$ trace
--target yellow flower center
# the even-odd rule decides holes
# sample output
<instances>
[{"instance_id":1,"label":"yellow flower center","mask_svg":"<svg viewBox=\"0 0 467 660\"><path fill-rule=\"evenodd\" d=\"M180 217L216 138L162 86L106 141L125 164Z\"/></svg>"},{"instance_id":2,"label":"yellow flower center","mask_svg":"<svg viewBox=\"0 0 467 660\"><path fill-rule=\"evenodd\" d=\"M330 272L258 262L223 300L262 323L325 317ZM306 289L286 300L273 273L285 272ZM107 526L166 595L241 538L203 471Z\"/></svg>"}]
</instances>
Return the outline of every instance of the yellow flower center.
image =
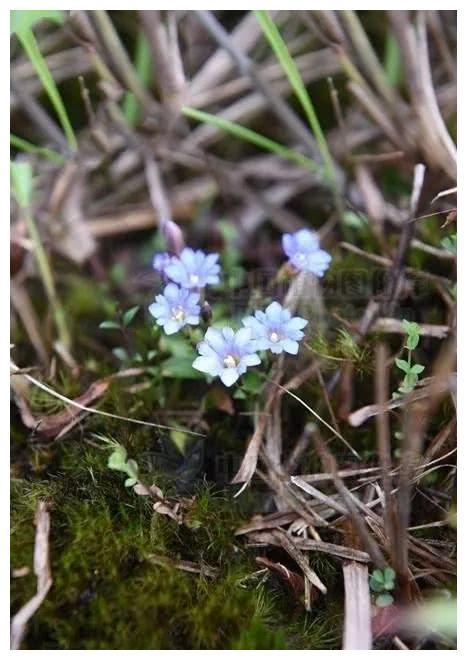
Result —
<instances>
[{"instance_id":1,"label":"yellow flower center","mask_svg":"<svg viewBox=\"0 0 467 660\"><path fill-rule=\"evenodd\" d=\"M236 367L238 362L237 361L235 357L229 354L224 359L224 366L227 368L234 368Z\"/></svg>"},{"instance_id":2,"label":"yellow flower center","mask_svg":"<svg viewBox=\"0 0 467 660\"><path fill-rule=\"evenodd\" d=\"M184 320L186 315L185 316L185 312L183 308L179 306L172 308L172 319L180 322Z\"/></svg>"}]
</instances>

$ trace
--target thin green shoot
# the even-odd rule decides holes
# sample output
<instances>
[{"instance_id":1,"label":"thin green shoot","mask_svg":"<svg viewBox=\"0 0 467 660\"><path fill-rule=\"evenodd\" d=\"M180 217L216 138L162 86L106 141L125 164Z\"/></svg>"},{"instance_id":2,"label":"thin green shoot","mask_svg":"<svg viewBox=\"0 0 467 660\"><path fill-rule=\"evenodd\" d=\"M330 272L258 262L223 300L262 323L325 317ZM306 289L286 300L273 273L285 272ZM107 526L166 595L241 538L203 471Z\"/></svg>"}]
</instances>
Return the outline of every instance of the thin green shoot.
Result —
<instances>
[{"instance_id":1,"label":"thin green shoot","mask_svg":"<svg viewBox=\"0 0 467 660\"><path fill-rule=\"evenodd\" d=\"M61 164L65 163L66 159L59 153L45 147L38 146L13 134L10 134L10 142L11 146L21 151L42 156L56 163Z\"/></svg>"},{"instance_id":2,"label":"thin green shoot","mask_svg":"<svg viewBox=\"0 0 467 660\"><path fill-rule=\"evenodd\" d=\"M138 78L143 86L146 88L150 80L152 65L151 53L149 43L144 34L140 32L137 39L134 64ZM127 92L123 101L122 111L126 120L130 125L135 126L138 122L140 111L140 107L134 93Z\"/></svg>"},{"instance_id":3,"label":"thin green shoot","mask_svg":"<svg viewBox=\"0 0 467 660\"><path fill-rule=\"evenodd\" d=\"M44 18L48 18L60 22L63 18L60 12L38 12L16 11L12 13L12 31L15 32L29 58L43 86L47 93L56 112L70 147L73 151L77 149L77 141L63 101L45 60L41 53L32 28L35 23Z\"/></svg>"},{"instance_id":4,"label":"thin green shoot","mask_svg":"<svg viewBox=\"0 0 467 660\"><path fill-rule=\"evenodd\" d=\"M407 334L406 342L404 347L407 351L407 359L397 358L395 360L396 365L404 374L404 378L397 392L393 392L393 398L396 398L403 394L407 394L413 391L418 382L419 376L426 368L422 365L417 363L413 364L412 359L413 350L417 347L420 339L420 328L417 323L404 320L402 322L403 328Z\"/></svg>"},{"instance_id":5,"label":"thin green shoot","mask_svg":"<svg viewBox=\"0 0 467 660\"><path fill-rule=\"evenodd\" d=\"M384 57L384 67L387 78L391 85L395 87L400 84L402 75L401 58L399 47L397 41L392 33L388 33L386 37Z\"/></svg>"},{"instance_id":6,"label":"thin green shoot","mask_svg":"<svg viewBox=\"0 0 467 660\"><path fill-rule=\"evenodd\" d=\"M263 10L256 10L255 13L258 20L268 41L283 69L306 115L324 162L324 175L328 182L334 189L337 193L337 180L333 160L325 136L314 108L313 104L296 65L285 43L279 30L267 11Z\"/></svg>"},{"instance_id":7,"label":"thin green shoot","mask_svg":"<svg viewBox=\"0 0 467 660\"><path fill-rule=\"evenodd\" d=\"M56 290L51 267L35 221L30 210L30 205L33 192L33 175L30 163L22 162L11 162L11 171L12 191L23 214L29 235L34 247L34 252L43 284L52 309L58 336L61 344L66 348L70 348L71 342L66 321L65 313L58 296Z\"/></svg>"},{"instance_id":8,"label":"thin green shoot","mask_svg":"<svg viewBox=\"0 0 467 660\"><path fill-rule=\"evenodd\" d=\"M213 125L222 130L238 138L251 143L267 151L274 153L311 171L321 173L321 168L312 160L293 150L242 125L190 107L186 106L182 108L182 113L186 116L201 122Z\"/></svg>"}]
</instances>

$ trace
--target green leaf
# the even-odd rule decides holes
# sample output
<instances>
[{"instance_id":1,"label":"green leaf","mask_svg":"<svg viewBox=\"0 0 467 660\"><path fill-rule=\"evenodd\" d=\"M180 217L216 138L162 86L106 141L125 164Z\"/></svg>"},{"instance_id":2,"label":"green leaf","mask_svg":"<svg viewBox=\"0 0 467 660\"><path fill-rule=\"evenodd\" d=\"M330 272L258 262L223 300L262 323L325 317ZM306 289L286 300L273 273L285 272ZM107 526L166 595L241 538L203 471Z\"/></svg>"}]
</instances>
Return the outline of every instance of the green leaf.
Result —
<instances>
[{"instance_id":1,"label":"green leaf","mask_svg":"<svg viewBox=\"0 0 467 660\"><path fill-rule=\"evenodd\" d=\"M399 388L399 392L402 394L407 394L413 391L413 386L410 386L402 384Z\"/></svg>"},{"instance_id":2,"label":"green leaf","mask_svg":"<svg viewBox=\"0 0 467 660\"><path fill-rule=\"evenodd\" d=\"M401 60L401 56L397 40L392 33L388 33L386 37L384 57L384 66L388 80L393 86L397 86L400 82L402 73Z\"/></svg>"},{"instance_id":3,"label":"green leaf","mask_svg":"<svg viewBox=\"0 0 467 660\"><path fill-rule=\"evenodd\" d=\"M377 580L373 577L372 577L369 582L370 588L373 592L378 592L383 591L384 587L384 583L382 583Z\"/></svg>"},{"instance_id":4,"label":"green leaf","mask_svg":"<svg viewBox=\"0 0 467 660\"><path fill-rule=\"evenodd\" d=\"M139 306L135 306L125 311L123 315L123 325L128 326L132 321L138 312L140 308Z\"/></svg>"},{"instance_id":5,"label":"green leaf","mask_svg":"<svg viewBox=\"0 0 467 660\"><path fill-rule=\"evenodd\" d=\"M397 367L405 373L409 372L411 368L409 363L405 360L404 359L396 358L395 361Z\"/></svg>"},{"instance_id":6,"label":"green leaf","mask_svg":"<svg viewBox=\"0 0 467 660\"><path fill-rule=\"evenodd\" d=\"M382 583L384 582L384 575L382 570L380 569L375 569L372 574L372 578Z\"/></svg>"},{"instance_id":7,"label":"green leaf","mask_svg":"<svg viewBox=\"0 0 467 660\"><path fill-rule=\"evenodd\" d=\"M138 473L138 466L135 460L133 459L129 459L126 463L125 469L129 477L133 478L137 481Z\"/></svg>"},{"instance_id":8,"label":"green leaf","mask_svg":"<svg viewBox=\"0 0 467 660\"><path fill-rule=\"evenodd\" d=\"M386 567L384 570L384 580L387 581L394 581L396 574L394 570L390 567Z\"/></svg>"},{"instance_id":9,"label":"green leaf","mask_svg":"<svg viewBox=\"0 0 467 660\"><path fill-rule=\"evenodd\" d=\"M127 453L126 449L122 446L118 446L110 455L108 459L107 466L111 469L126 472L126 461Z\"/></svg>"},{"instance_id":10,"label":"green leaf","mask_svg":"<svg viewBox=\"0 0 467 660\"><path fill-rule=\"evenodd\" d=\"M193 369L192 364L196 356L193 353L193 357L176 357L176 356L169 358L161 363L161 370L162 376L169 378L190 379L204 379L205 375L200 371Z\"/></svg>"},{"instance_id":11,"label":"green leaf","mask_svg":"<svg viewBox=\"0 0 467 660\"><path fill-rule=\"evenodd\" d=\"M413 389L416 384L418 380L417 374L409 373L405 375L402 385L406 388L410 388L410 390Z\"/></svg>"},{"instance_id":12,"label":"green leaf","mask_svg":"<svg viewBox=\"0 0 467 660\"><path fill-rule=\"evenodd\" d=\"M18 34L31 29L39 22L43 20L49 20L62 25L66 19L66 15L65 11L59 10L12 10L10 13L10 34Z\"/></svg>"},{"instance_id":13,"label":"green leaf","mask_svg":"<svg viewBox=\"0 0 467 660\"><path fill-rule=\"evenodd\" d=\"M19 206L23 208L28 207L31 201L33 190L33 171L29 162L13 161L10 164L10 171L12 192Z\"/></svg>"},{"instance_id":14,"label":"green leaf","mask_svg":"<svg viewBox=\"0 0 467 660\"><path fill-rule=\"evenodd\" d=\"M129 357L127 351L122 347L117 347L113 349L112 348L112 352L116 358L123 362L128 360Z\"/></svg>"},{"instance_id":15,"label":"green leaf","mask_svg":"<svg viewBox=\"0 0 467 660\"><path fill-rule=\"evenodd\" d=\"M70 147L73 151L77 149L77 142L65 107L55 82L44 58L41 53L32 29L30 12L16 12L21 15L14 16L13 23L17 36L28 56L43 86L47 93L60 121ZM62 13L60 12L48 12L50 19L50 13L54 16Z\"/></svg>"},{"instance_id":16,"label":"green leaf","mask_svg":"<svg viewBox=\"0 0 467 660\"><path fill-rule=\"evenodd\" d=\"M420 330L419 325L415 322L408 322L410 321L404 319L402 322L402 327L407 334L410 335L418 335Z\"/></svg>"},{"instance_id":17,"label":"green leaf","mask_svg":"<svg viewBox=\"0 0 467 660\"><path fill-rule=\"evenodd\" d=\"M186 433L181 430L171 430L170 433L171 440L182 455L185 455L186 448L189 441L189 437Z\"/></svg>"},{"instance_id":18,"label":"green leaf","mask_svg":"<svg viewBox=\"0 0 467 660\"><path fill-rule=\"evenodd\" d=\"M371 590L375 592L379 592L383 591L384 587L384 575L382 570L376 568L371 575L369 584Z\"/></svg>"},{"instance_id":19,"label":"green leaf","mask_svg":"<svg viewBox=\"0 0 467 660\"><path fill-rule=\"evenodd\" d=\"M418 334L409 334L406 341L406 348L409 350L413 350L418 346L420 338Z\"/></svg>"},{"instance_id":20,"label":"green leaf","mask_svg":"<svg viewBox=\"0 0 467 660\"><path fill-rule=\"evenodd\" d=\"M151 49L148 41L142 31L139 31L137 39L135 57L135 69L139 80L144 87L147 87L151 77L152 61ZM130 125L135 126L139 118L140 110L138 102L135 96L132 92L128 92L123 101L122 110L126 120Z\"/></svg>"},{"instance_id":21,"label":"green leaf","mask_svg":"<svg viewBox=\"0 0 467 660\"><path fill-rule=\"evenodd\" d=\"M100 329L120 329L120 325L119 323L115 321L108 320L100 323L99 326Z\"/></svg>"},{"instance_id":22,"label":"green leaf","mask_svg":"<svg viewBox=\"0 0 467 660\"><path fill-rule=\"evenodd\" d=\"M255 10L255 14L269 43L288 78L289 82L295 93L306 115L315 138L325 165L325 175L329 183L336 183L336 178L333 160L323 131L320 124L311 99L295 62L289 51L285 42L279 30L267 11L263 10Z\"/></svg>"},{"instance_id":23,"label":"green leaf","mask_svg":"<svg viewBox=\"0 0 467 660\"><path fill-rule=\"evenodd\" d=\"M387 606L393 603L394 601L393 597L391 594L387 593L382 593L384 594L380 594L376 599L375 602L377 606L382 608Z\"/></svg>"},{"instance_id":24,"label":"green leaf","mask_svg":"<svg viewBox=\"0 0 467 660\"><path fill-rule=\"evenodd\" d=\"M124 485L127 487L131 487L137 484L138 482L137 478L129 477L125 480Z\"/></svg>"},{"instance_id":25,"label":"green leaf","mask_svg":"<svg viewBox=\"0 0 467 660\"><path fill-rule=\"evenodd\" d=\"M13 134L10 134L10 144L15 148L22 151L42 156L54 162L61 164L65 163L66 159L59 153L50 149L33 144Z\"/></svg>"},{"instance_id":26,"label":"green leaf","mask_svg":"<svg viewBox=\"0 0 467 660\"><path fill-rule=\"evenodd\" d=\"M345 211L343 214L343 220L345 225L351 228L355 229L360 230L367 226L368 226L369 222L367 216L353 211Z\"/></svg>"},{"instance_id":27,"label":"green leaf","mask_svg":"<svg viewBox=\"0 0 467 660\"><path fill-rule=\"evenodd\" d=\"M182 108L182 113L186 116L205 123L213 125L240 139L247 141L267 151L275 153L308 169L314 172L318 172L322 170L315 162L299 153L256 132L244 126L217 116L186 106Z\"/></svg>"},{"instance_id":28,"label":"green leaf","mask_svg":"<svg viewBox=\"0 0 467 660\"><path fill-rule=\"evenodd\" d=\"M253 371L248 371L243 377L241 381L241 386L243 390L247 393L252 394L257 394L264 384L264 380L259 372Z\"/></svg>"},{"instance_id":29,"label":"green leaf","mask_svg":"<svg viewBox=\"0 0 467 660\"><path fill-rule=\"evenodd\" d=\"M193 347L183 335L178 334L169 336L165 335L162 336L160 342L160 347L162 351L167 352L176 357L193 357L193 361L196 356L193 351Z\"/></svg>"},{"instance_id":30,"label":"green leaf","mask_svg":"<svg viewBox=\"0 0 467 660\"><path fill-rule=\"evenodd\" d=\"M425 366L420 364L416 364L412 366L410 370L410 373L418 375L419 374L423 372L425 368Z\"/></svg>"}]
</instances>

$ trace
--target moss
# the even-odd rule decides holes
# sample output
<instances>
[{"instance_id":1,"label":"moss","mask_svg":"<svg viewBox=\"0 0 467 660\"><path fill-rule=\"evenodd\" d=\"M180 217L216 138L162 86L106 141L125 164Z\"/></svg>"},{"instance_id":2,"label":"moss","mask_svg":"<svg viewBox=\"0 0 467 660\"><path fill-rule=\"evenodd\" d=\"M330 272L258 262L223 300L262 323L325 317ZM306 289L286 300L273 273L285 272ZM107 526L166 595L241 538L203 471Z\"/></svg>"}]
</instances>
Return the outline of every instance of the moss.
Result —
<instances>
[{"instance_id":1,"label":"moss","mask_svg":"<svg viewBox=\"0 0 467 660\"><path fill-rule=\"evenodd\" d=\"M154 514L148 500L123 487L121 475L108 470L106 463L108 452L77 439L71 444L60 446L41 480L17 479L12 485L12 549L13 567L32 566L34 539L34 513L39 499L51 502L51 564L54 583L49 595L31 621L23 647L33 649L253 649L314 648L308 620L299 605L294 602L294 626L290 624L290 593L273 579L261 585L253 578L257 567L253 556L234 535L234 529L249 515L245 507L203 482L197 486L187 514L187 525L179 525L173 520ZM154 553L180 559L206 563L218 569L218 577L210 579L182 571L173 567L154 565L147 557ZM16 610L35 593L35 575L12 580L12 612ZM159 484L157 474L147 474Z\"/></svg>"}]
</instances>

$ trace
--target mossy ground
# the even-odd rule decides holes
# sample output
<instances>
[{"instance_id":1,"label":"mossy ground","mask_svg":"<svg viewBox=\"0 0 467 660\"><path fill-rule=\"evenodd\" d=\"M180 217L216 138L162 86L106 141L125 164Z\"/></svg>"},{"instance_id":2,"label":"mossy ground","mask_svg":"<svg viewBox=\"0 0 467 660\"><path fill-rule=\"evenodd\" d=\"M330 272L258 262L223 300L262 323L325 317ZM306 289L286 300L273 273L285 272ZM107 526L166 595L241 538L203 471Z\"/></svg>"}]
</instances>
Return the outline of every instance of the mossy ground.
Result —
<instances>
[{"instance_id":1,"label":"mossy ground","mask_svg":"<svg viewBox=\"0 0 467 660\"><path fill-rule=\"evenodd\" d=\"M202 483L195 486L193 503L186 526L154 513L148 500L124 488L119 474L110 472L106 466L107 453L78 439L58 447L49 467L38 476L16 479L12 487L12 531L11 548L13 567L31 566L34 541L34 512L39 498L51 503L51 530L50 545L53 586L47 598L31 621L23 649L247 649L324 648L339 647L340 612L330 610L331 600L321 602L311 614L305 615L302 607L283 584L272 578L263 583L254 574L259 568L254 561L255 552L246 550L233 533L236 526L246 518L247 510L231 498ZM207 578L167 566L153 565L147 557L154 553L177 559L194 561L218 568L217 578ZM32 572L27 576L12 579L12 613L35 593L35 578Z\"/></svg>"}]
</instances>

